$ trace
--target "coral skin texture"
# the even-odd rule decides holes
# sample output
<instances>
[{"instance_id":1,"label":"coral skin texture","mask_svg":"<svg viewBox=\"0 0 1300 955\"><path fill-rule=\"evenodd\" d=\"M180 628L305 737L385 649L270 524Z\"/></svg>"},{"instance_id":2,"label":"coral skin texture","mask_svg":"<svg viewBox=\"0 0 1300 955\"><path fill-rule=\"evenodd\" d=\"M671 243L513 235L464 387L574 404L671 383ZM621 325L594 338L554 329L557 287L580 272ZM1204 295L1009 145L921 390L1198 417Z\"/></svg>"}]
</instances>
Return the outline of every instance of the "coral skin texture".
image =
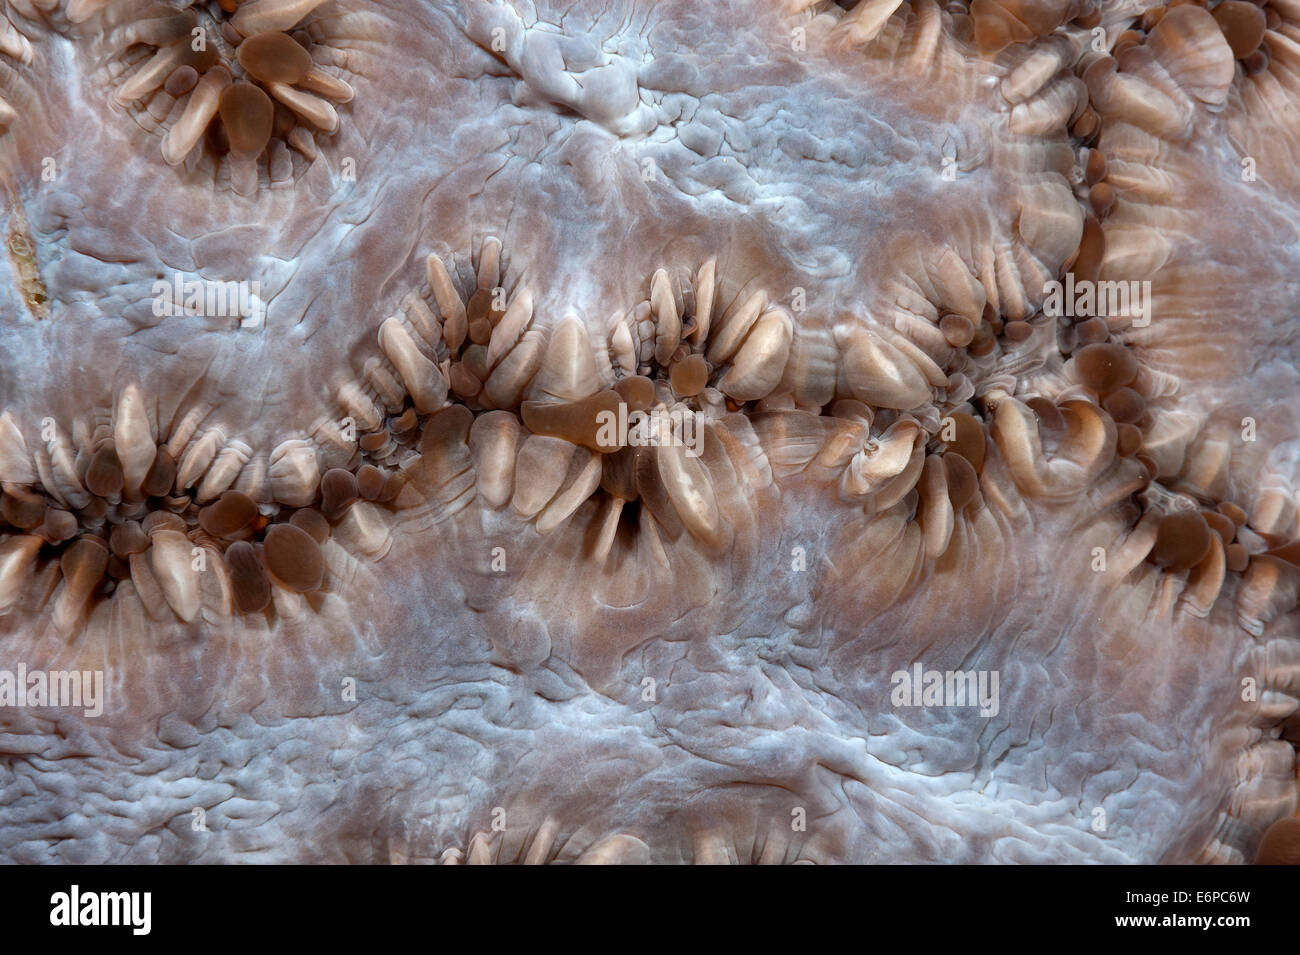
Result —
<instances>
[{"instance_id":1,"label":"coral skin texture","mask_svg":"<svg viewBox=\"0 0 1300 955\"><path fill-rule=\"evenodd\" d=\"M11 862L1181 863L1295 860L1300 678L1300 249L1299 2L1000 1L395 0L196 2L173 0L4 0L0 22L0 344L0 860ZM61 693L71 672L87 681L81 701Z\"/></svg>"}]
</instances>

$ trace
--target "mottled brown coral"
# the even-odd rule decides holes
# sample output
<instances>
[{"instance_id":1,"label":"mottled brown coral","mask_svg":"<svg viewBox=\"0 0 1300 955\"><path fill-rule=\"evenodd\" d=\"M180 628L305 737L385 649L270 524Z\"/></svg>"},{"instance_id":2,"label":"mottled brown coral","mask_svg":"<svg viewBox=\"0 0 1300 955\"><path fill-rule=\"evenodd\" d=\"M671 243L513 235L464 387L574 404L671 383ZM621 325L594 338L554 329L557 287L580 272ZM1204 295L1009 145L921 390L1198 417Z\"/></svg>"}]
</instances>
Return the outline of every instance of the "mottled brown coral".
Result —
<instances>
[{"instance_id":1,"label":"mottled brown coral","mask_svg":"<svg viewBox=\"0 0 1300 955\"><path fill-rule=\"evenodd\" d=\"M11 280L0 284L0 742L0 857L14 861L1186 862L1295 860L1300 444L1295 305L1300 4L896 0L682 3L424 3L6 0L0 28L0 151ZM102 712L16 684L25 673L102 673Z\"/></svg>"}]
</instances>

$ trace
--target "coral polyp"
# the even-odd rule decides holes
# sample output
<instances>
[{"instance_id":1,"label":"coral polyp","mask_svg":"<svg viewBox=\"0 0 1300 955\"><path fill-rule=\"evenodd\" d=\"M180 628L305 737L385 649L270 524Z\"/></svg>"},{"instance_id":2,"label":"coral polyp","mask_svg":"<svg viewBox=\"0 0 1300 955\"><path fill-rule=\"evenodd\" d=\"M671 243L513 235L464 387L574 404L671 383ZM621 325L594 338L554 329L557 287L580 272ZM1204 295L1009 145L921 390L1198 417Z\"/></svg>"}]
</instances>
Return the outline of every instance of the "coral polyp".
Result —
<instances>
[{"instance_id":1,"label":"coral polyp","mask_svg":"<svg viewBox=\"0 0 1300 955\"><path fill-rule=\"evenodd\" d=\"M1300 326L1296 322L1300 2L1024 0L417 2L371 5L350 0L4 0L0 31L0 170L9 272L0 292L0 859L19 862L1296 862L1300 667Z\"/></svg>"}]
</instances>

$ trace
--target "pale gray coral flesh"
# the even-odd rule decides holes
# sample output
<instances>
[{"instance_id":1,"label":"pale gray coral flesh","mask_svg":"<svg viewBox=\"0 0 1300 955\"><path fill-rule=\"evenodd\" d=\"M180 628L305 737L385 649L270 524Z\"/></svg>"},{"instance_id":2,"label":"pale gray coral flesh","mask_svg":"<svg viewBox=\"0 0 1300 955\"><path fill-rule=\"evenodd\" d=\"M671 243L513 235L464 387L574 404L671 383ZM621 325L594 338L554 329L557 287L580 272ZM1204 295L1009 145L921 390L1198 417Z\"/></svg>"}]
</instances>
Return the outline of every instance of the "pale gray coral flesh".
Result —
<instances>
[{"instance_id":1,"label":"pale gray coral flesh","mask_svg":"<svg viewBox=\"0 0 1300 955\"><path fill-rule=\"evenodd\" d=\"M1232 862L1300 860L1295 743L1300 739L1300 323L1300 0L1158 4L1145 0L770 0L459 0L203 0L4 0L0 20L0 210L10 266L0 296L0 860L12 862ZM103 672L103 713L5 696L4 672ZM996 678L987 706L902 696L899 677L917 670ZM1127 314L1055 309L1054 281L1135 293ZM599 413L654 422L648 447L601 435ZM197 296L162 309L160 285Z\"/></svg>"}]
</instances>

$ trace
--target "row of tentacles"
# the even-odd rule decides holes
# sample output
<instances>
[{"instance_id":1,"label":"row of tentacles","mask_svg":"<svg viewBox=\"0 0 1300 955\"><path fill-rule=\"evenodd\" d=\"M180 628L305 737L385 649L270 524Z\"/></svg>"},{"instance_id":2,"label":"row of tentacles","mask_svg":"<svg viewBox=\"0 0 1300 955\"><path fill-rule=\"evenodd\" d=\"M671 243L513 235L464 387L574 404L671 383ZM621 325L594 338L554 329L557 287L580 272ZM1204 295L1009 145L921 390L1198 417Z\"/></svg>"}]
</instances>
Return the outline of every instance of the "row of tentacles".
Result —
<instances>
[{"instance_id":1,"label":"row of tentacles","mask_svg":"<svg viewBox=\"0 0 1300 955\"><path fill-rule=\"evenodd\" d=\"M213 178L243 196L255 196L261 183L291 180L319 156L318 137L331 137L341 125L336 105L350 103L355 95L342 65L346 57L324 40L312 14L324 0L214 0L190 4L183 9L162 3L113 4L105 0L79 0L66 4L20 1L11 5L16 14L75 34L92 29L106 46L106 59L94 80L109 90L112 109L128 113L142 128L162 135L161 153L167 164L192 171L205 162ZM31 66L36 52L10 19L0 13L0 51L8 55L17 70ZM16 119L15 105L0 98L0 130Z\"/></svg>"},{"instance_id":2,"label":"row of tentacles","mask_svg":"<svg viewBox=\"0 0 1300 955\"><path fill-rule=\"evenodd\" d=\"M600 502L589 555L605 561L621 528L676 538L685 530L708 551L726 545L714 481L704 461L685 452L684 420L719 430L740 410L782 441L782 468L823 472L842 498L876 514L901 505L920 528L927 560L942 556L963 513L978 502L987 436L996 442L1022 493L1058 497L1076 493L1119 461L1130 460L1143 512L1134 532L1138 557L1188 577L1184 603L1192 613L1208 614L1228 574L1245 574L1239 617L1253 631L1294 604L1299 560L1295 489L1272 477L1252 503L1224 499L1231 445L1189 432L1185 416L1163 413L1174 384L1141 366L1124 343L1127 318L1054 320L1002 290L999 278L948 259L928 292L932 314L899 313L892 328L849 317L820 329L799 322L777 293L716 274L715 259L688 273L664 269L649 278L645 302L613 316L598 341L576 317L542 328L527 288L505 289L499 241L488 238L465 273L437 254L427 258L427 281L379 331L379 353L338 390L340 413L264 453L191 417L167 425L150 419L139 386L124 387L108 422L75 422L70 439L61 422L34 447L23 436L47 430L43 423L0 418L0 480L4 481L0 606L17 601L34 567L55 567L25 599L54 602L59 626L74 628L89 605L128 581L153 613L193 620L200 606L195 547L214 552L230 607L244 614L267 611L273 584L308 594L328 585L319 549L341 522L369 556L379 556L380 509L407 510L423 503L434 468L429 451L462 443L473 469L437 467L444 510L463 508L474 494L488 508L507 508L549 534L593 496ZM1086 43L1095 12L1062 5L1082 29L1047 48L1002 81L1013 131L1071 128L1078 154L1072 213L1083 225L1065 267L1077 280L1093 280L1135 260L1133 230L1107 232L1101 224L1119 202L1147 198L1133 164L1100 148L1105 126L1170 137L1184 128L1197 103L1221 104L1234 77L1261 72L1246 63L1266 44L1275 68L1294 61L1295 28L1271 6L1256 16L1221 3L1211 13L1188 3L1145 18L1113 55L1091 52ZM857 5L838 25L863 43L896 44L898 3ZM1026 241L1064 221L1059 195L1026 190L1018 228ZM601 442L601 412L629 417L634 429L663 429L633 448ZM1072 356L1059 370L1072 385L1049 397L1022 391L1027 371L1056 370L1063 355ZM1000 49L980 24L991 4L969 8L981 48ZM1163 112L1141 106L1157 95L1170 104Z\"/></svg>"},{"instance_id":3,"label":"row of tentacles","mask_svg":"<svg viewBox=\"0 0 1300 955\"><path fill-rule=\"evenodd\" d=\"M267 183L289 180L319 156L317 136L329 137L340 128L336 104L351 103L354 93L344 74L346 58L321 36L313 15L322 0L208 0L180 10L160 4L111 4L106 0L16 0L12 10L32 21L52 21L63 29L98 23L105 31L110 53L104 68L114 108L128 110L143 127L163 135L162 154L167 163L191 168L209 159L214 179L247 196L257 193L262 167ZM1102 23L1102 6L1094 0L1053 0L1028 3L954 0L944 6L952 35L970 39L985 55L1047 35L1066 24L1090 31ZM1218 62L1200 71L1231 76L1233 58L1247 77L1265 73L1275 56L1289 57L1294 40L1282 16L1298 12L1286 1L1223 0L1212 7L1211 16L1225 43ZM1193 46L1206 47L1197 35L1207 25L1189 21L1198 6L1187 0L1145 10L1137 25L1108 42L1109 54L1080 71L1094 97L1118 62L1148 52L1178 55ZM930 17L939 7L931 0L859 0L835 23L835 35L856 46L897 39L907 12ZM33 47L7 17L0 13L0 50L15 67L32 65ZM1076 98L1070 130L1084 140L1094 138L1101 126L1096 108ZM825 0L788 0L791 13L839 8ZM0 96L0 131L14 122L16 107ZM1113 191L1103 186L1092 203L1098 209L1113 199ZM1163 31L1159 28L1166 11L1185 7Z\"/></svg>"},{"instance_id":4,"label":"row of tentacles","mask_svg":"<svg viewBox=\"0 0 1300 955\"><path fill-rule=\"evenodd\" d=\"M312 434L288 439L264 456L191 415L158 437L137 384L123 387L109 422L74 425L75 443L52 421L44 443L31 449L12 411L0 417L3 537L0 547L0 606L17 600L40 564L59 566L62 586L25 599L53 598L57 625L73 630L93 599L108 597L128 579L152 611L194 620L201 594L195 547L210 551L234 609L244 614L267 611L273 583L296 593L314 592L326 583L320 547L341 523L350 542L373 539L379 508L403 510L436 504L440 517L457 512L475 496L484 507L510 510L545 535L566 523L589 497L600 502L587 553L603 563L622 524L675 540L685 531L707 552L725 547L726 531L708 458L691 454L692 427L713 442L739 413L749 417L774 467L813 474L869 515L902 506L919 527L927 560L942 557L962 516L977 500L990 435L1021 491L1032 498L1079 494L1124 459L1133 461L1128 488L1145 510L1136 528L1146 559L1174 574L1189 574L1184 598L1191 613L1207 614L1228 573L1246 574L1243 619L1258 620L1283 578L1300 563L1294 492L1278 484L1244 507L1210 493L1226 461L1147 443L1158 433L1159 387L1113 330L1096 317L1061 326L1039 315L1007 322L987 310L975 317L948 311L938 320L949 346L939 360L899 332L845 323L833 331L834 347L812 358L799 350L792 314L760 289L744 288L724 303L713 259L692 274L654 273L646 302L612 317L607 338L595 345L577 318L538 328L527 288L503 293L500 242L489 237L465 281L436 254L427 258L428 286L378 329L379 354L338 391L340 414L322 419ZM1042 348L1073 350L1061 371L1074 384L1055 398L1008 393L993 370ZM622 418L632 439L607 429Z\"/></svg>"}]
</instances>

